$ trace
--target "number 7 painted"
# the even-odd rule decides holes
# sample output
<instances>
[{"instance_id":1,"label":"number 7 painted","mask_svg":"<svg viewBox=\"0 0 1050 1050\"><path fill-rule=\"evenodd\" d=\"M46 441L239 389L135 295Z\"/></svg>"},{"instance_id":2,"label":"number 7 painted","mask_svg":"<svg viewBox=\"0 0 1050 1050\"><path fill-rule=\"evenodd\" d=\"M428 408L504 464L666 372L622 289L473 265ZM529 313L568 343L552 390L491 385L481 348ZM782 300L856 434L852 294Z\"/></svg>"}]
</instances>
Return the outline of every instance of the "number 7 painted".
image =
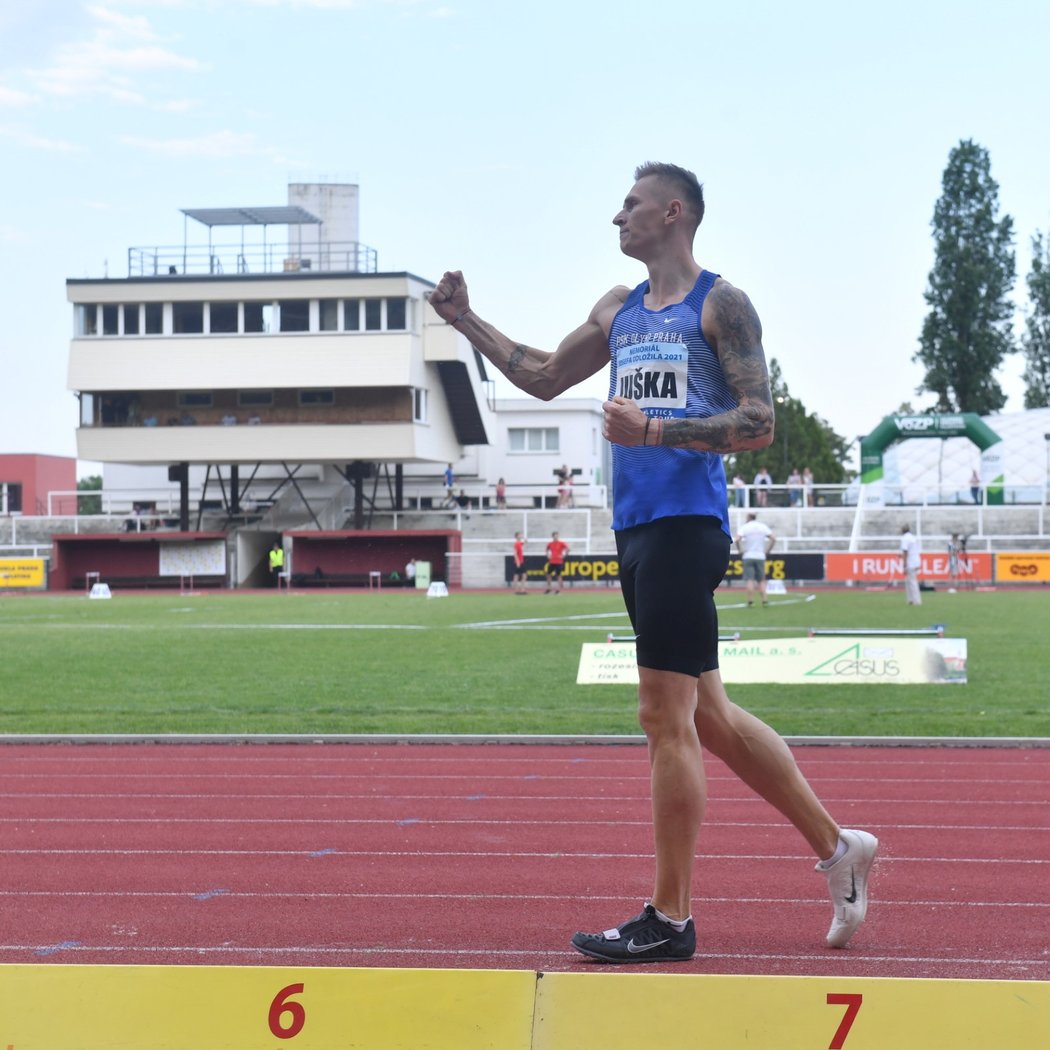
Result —
<instances>
[{"instance_id":1,"label":"number 7 painted","mask_svg":"<svg viewBox=\"0 0 1050 1050\"><path fill-rule=\"evenodd\" d=\"M847 1008L827 1050L842 1050L854 1022L861 1007L863 999L863 994L842 994L828 993L826 999L827 1005L843 1005Z\"/></svg>"}]
</instances>

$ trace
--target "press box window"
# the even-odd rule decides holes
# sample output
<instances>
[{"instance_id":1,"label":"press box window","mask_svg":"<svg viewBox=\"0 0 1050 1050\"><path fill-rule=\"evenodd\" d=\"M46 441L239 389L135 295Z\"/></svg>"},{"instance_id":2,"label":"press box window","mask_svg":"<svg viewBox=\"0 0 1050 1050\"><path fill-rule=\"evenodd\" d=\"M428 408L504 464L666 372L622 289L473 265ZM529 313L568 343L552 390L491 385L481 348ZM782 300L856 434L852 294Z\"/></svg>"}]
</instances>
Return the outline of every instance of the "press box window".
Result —
<instances>
[{"instance_id":1,"label":"press box window","mask_svg":"<svg viewBox=\"0 0 1050 1050\"><path fill-rule=\"evenodd\" d=\"M213 404L213 396L211 392L193 391L187 391L177 393L177 404L179 408L210 408Z\"/></svg>"},{"instance_id":2,"label":"press box window","mask_svg":"<svg viewBox=\"0 0 1050 1050\"><path fill-rule=\"evenodd\" d=\"M238 333L238 303L223 302L221 303L211 303L209 307L209 329L211 333L220 334Z\"/></svg>"},{"instance_id":3,"label":"press box window","mask_svg":"<svg viewBox=\"0 0 1050 1050\"><path fill-rule=\"evenodd\" d=\"M280 332L309 332L309 300L285 300L279 302Z\"/></svg>"},{"instance_id":4,"label":"press box window","mask_svg":"<svg viewBox=\"0 0 1050 1050\"><path fill-rule=\"evenodd\" d=\"M344 309L344 316L343 329L346 331L359 331L361 326L360 317L360 300L356 299L349 299L344 301L343 305Z\"/></svg>"},{"instance_id":5,"label":"press box window","mask_svg":"<svg viewBox=\"0 0 1050 1050\"><path fill-rule=\"evenodd\" d=\"M273 304L268 302L245 302L244 307L244 333L264 333L272 330L272 316Z\"/></svg>"},{"instance_id":6,"label":"press box window","mask_svg":"<svg viewBox=\"0 0 1050 1050\"><path fill-rule=\"evenodd\" d=\"M319 301L319 329L322 331L334 331L338 330L338 313L339 301L336 299L323 299Z\"/></svg>"},{"instance_id":7,"label":"press box window","mask_svg":"<svg viewBox=\"0 0 1050 1050\"><path fill-rule=\"evenodd\" d=\"M364 301L365 313L365 329L369 331L377 331L382 329L382 299L367 299Z\"/></svg>"},{"instance_id":8,"label":"press box window","mask_svg":"<svg viewBox=\"0 0 1050 1050\"><path fill-rule=\"evenodd\" d=\"M386 326L387 330L405 330L407 326L407 300L403 298L392 298L386 300L386 309L387 313Z\"/></svg>"},{"instance_id":9,"label":"press box window","mask_svg":"<svg viewBox=\"0 0 1050 1050\"><path fill-rule=\"evenodd\" d=\"M203 302L188 302L186 303L172 303L172 311L173 334L199 334L204 332Z\"/></svg>"},{"instance_id":10,"label":"press box window","mask_svg":"<svg viewBox=\"0 0 1050 1050\"><path fill-rule=\"evenodd\" d=\"M272 407L274 398L273 391L267 390L238 391L238 407Z\"/></svg>"},{"instance_id":11,"label":"press box window","mask_svg":"<svg viewBox=\"0 0 1050 1050\"><path fill-rule=\"evenodd\" d=\"M103 329L102 335L118 335L118 315L119 311L116 305L105 304L102 308Z\"/></svg>"},{"instance_id":12,"label":"press box window","mask_svg":"<svg viewBox=\"0 0 1050 1050\"><path fill-rule=\"evenodd\" d=\"M144 308L145 334L163 334L163 304L159 303L146 303Z\"/></svg>"},{"instance_id":13,"label":"press box window","mask_svg":"<svg viewBox=\"0 0 1050 1050\"><path fill-rule=\"evenodd\" d=\"M330 389L299 390L299 404L302 406L330 406L334 404L334 390Z\"/></svg>"},{"instance_id":14,"label":"press box window","mask_svg":"<svg viewBox=\"0 0 1050 1050\"><path fill-rule=\"evenodd\" d=\"M75 311L75 331L77 336L94 336L98 334L98 304L77 304Z\"/></svg>"},{"instance_id":15,"label":"press box window","mask_svg":"<svg viewBox=\"0 0 1050 1050\"><path fill-rule=\"evenodd\" d=\"M123 321L123 334L128 335L137 335L139 332L140 308L138 304L132 305L125 305L122 307Z\"/></svg>"}]
</instances>

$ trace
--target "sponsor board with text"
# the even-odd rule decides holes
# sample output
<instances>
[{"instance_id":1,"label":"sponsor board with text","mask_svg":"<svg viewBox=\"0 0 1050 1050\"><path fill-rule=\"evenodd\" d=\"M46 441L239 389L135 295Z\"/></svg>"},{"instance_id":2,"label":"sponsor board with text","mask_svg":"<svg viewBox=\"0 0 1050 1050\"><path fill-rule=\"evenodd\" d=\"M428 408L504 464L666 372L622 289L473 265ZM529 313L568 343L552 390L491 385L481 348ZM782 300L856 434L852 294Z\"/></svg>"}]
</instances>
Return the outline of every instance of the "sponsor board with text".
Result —
<instances>
[{"instance_id":1,"label":"sponsor board with text","mask_svg":"<svg viewBox=\"0 0 1050 1050\"><path fill-rule=\"evenodd\" d=\"M41 589L46 587L46 559L22 559L0 558L0 590L11 589Z\"/></svg>"},{"instance_id":2,"label":"sponsor board with text","mask_svg":"<svg viewBox=\"0 0 1050 1050\"><path fill-rule=\"evenodd\" d=\"M836 684L961 684L967 681L967 639L872 637L834 637L763 639L720 643L719 662L722 679L727 683ZM576 684L638 684L634 642L586 643L582 645Z\"/></svg>"},{"instance_id":3,"label":"sponsor board with text","mask_svg":"<svg viewBox=\"0 0 1050 1050\"><path fill-rule=\"evenodd\" d=\"M831 581L887 582L904 579L903 561L899 551L874 551L853 553L829 552L826 556L826 579ZM961 554L959 562L958 580L971 582L991 580L993 571L992 554L984 552ZM923 552L920 580L951 580L949 556L947 552Z\"/></svg>"},{"instance_id":4,"label":"sponsor board with text","mask_svg":"<svg viewBox=\"0 0 1050 1050\"><path fill-rule=\"evenodd\" d=\"M1050 552L1009 552L996 555L996 580L1000 582L1019 582L1023 583L1050 582Z\"/></svg>"}]
</instances>

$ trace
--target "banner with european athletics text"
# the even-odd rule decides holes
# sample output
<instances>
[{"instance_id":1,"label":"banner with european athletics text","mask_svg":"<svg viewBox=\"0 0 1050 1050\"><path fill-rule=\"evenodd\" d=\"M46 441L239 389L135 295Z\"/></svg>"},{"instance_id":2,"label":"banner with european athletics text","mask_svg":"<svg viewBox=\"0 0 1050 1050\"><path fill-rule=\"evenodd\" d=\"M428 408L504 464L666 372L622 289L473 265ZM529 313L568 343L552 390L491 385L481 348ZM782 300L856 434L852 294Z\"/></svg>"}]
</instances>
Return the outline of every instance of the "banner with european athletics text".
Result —
<instances>
[{"instance_id":1,"label":"banner with european athletics text","mask_svg":"<svg viewBox=\"0 0 1050 1050\"><path fill-rule=\"evenodd\" d=\"M822 580L824 576L824 555L815 553L786 553L772 555L767 558L765 566L767 578L771 580ZM563 579L570 582L585 581L605 582L618 579L619 564L616 555L587 555L579 557L570 554L566 559ZM543 555L530 555L525 558L526 577L529 581L543 581L546 571L546 559ZM725 578L731 582L742 577L742 563L740 557L732 557L729 563ZM505 561L505 580L510 583L514 574L513 556L506 556Z\"/></svg>"}]
</instances>

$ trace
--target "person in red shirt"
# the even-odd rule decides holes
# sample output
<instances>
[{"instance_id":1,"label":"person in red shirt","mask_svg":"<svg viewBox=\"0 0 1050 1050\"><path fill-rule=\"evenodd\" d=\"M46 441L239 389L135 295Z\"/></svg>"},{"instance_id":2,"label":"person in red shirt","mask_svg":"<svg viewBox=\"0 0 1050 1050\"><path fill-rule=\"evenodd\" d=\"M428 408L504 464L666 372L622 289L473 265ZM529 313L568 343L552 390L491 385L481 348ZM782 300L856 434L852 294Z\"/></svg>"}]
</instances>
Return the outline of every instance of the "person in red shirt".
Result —
<instances>
[{"instance_id":1,"label":"person in red shirt","mask_svg":"<svg viewBox=\"0 0 1050 1050\"><path fill-rule=\"evenodd\" d=\"M526 573L524 549L524 543L521 532L516 532L514 538L513 552L514 564L513 584L515 593L526 594Z\"/></svg>"},{"instance_id":2,"label":"person in red shirt","mask_svg":"<svg viewBox=\"0 0 1050 1050\"><path fill-rule=\"evenodd\" d=\"M564 569L565 557L569 551L568 545L559 539L559 533L554 531L550 542L547 546L547 588L545 593L560 593L562 585L562 576Z\"/></svg>"}]
</instances>

